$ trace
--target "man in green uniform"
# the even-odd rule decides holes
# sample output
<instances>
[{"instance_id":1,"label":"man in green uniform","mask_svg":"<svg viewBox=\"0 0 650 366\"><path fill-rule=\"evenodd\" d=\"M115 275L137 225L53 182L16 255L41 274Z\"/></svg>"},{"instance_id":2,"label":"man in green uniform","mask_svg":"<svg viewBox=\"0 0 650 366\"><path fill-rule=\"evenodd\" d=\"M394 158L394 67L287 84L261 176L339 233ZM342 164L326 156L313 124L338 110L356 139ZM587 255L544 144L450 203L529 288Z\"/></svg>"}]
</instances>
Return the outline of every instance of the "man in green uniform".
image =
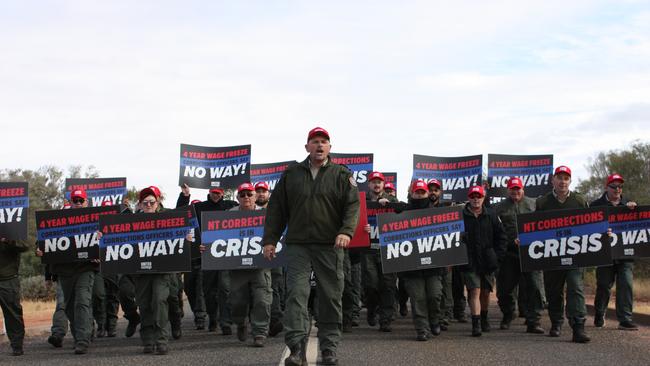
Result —
<instances>
[{"instance_id":1,"label":"man in green uniform","mask_svg":"<svg viewBox=\"0 0 650 366\"><path fill-rule=\"evenodd\" d=\"M543 283L541 271L521 272L519 254L517 242L517 226L516 215L535 211L535 199L525 196L523 184L521 178L513 177L507 183L508 196L493 207L501 220L507 236L507 244L506 253L500 264L497 276L497 292L498 304L503 315L500 328L505 330L509 328L514 316L516 293L517 286L522 278L526 286L518 288L520 292L526 291L526 309L520 309L526 316L528 333L544 334L544 330L540 327L541 314L543 310L543 300L542 289Z\"/></svg>"},{"instance_id":2,"label":"man in green uniform","mask_svg":"<svg viewBox=\"0 0 650 366\"><path fill-rule=\"evenodd\" d=\"M638 330L638 328L632 321L633 297L633 273L634 263L633 259L619 259L614 261L613 265L598 267L596 270L596 280L597 284L596 295L594 301L595 312L594 323L596 327L605 327L605 314L609 301L612 287L616 281L616 315L619 322L618 329L625 330ZM590 204L590 206L626 206L630 209L636 208L636 203L628 200L622 195L624 180L620 174L612 174L607 177L606 190L600 198Z\"/></svg>"},{"instance_id":3,"label":"man in green uniform","mask_svg":"<svg viewBox=\"0 0 650 366\"><path fill-rule=\"evenodd\" d=\"M546 271L543 275L548 305L548 310L551 321L551 329L549 333L550 337L559 337L561 333L561 328L564 321L564 289L566 283L566 313L569 319L569 323L573 330L573 342L584 343L591 341L585 332L585 326L586 310L584 294L584 268L575 269ZM536 200L536 211L543 211L574 208L587 208L588 204L583 196L575 192L571 192L569 188L571 181L571 170L566 166L560 166L555 169L552 181L553 190Z\"/></svg>"},{"instance_id":4,"label":"man in green uniform","mask_svg":"<svg viewBox=\"0 0 650 366\"><path fill-rule=\"evenodd\" d=\"M263 347L268 333L270 317L270 310L272 301L271 278L271 271L267 268L257 268L253 269L230 270L230 288L231 314L233 322L237 325L237 338L244 343L248 337L248 325L246 319L248 315L251 323L254 347ZM237 199L240 205L230 209L230 211L249 211L260 209L255 203L255 189L251 183L243 183L237 189Z\"/></svg>"},{"instance_id":5,"label":"man in green uniform","mask_svg":"<svg viewBox=\"0 0 650 366\"><path fill-rule=\"evenodd\" d=\"M12 240L2 237L0 240L0 307L4 315L4 319L7 333L12 349L12 355L17 356L23 355L23 341L25 333L22 307L20 303L20 280L18 276L20 261L20 254L28 249L25 243Z\"/></svg>"},{"instance_id":6,"label":"man in green uniform","mask_svg":"<svg viewBox=\"0 0 650 366\"><path fill-rule=\"evenodd\" d=\"M65 312L70 324L70 329L75 341L74 354L86 354L90 343L93 328L92 307L92 298L95 276L99 269L98 261L79 261L67 263L58 263L52 265L52 272L56 274L63 293ZM76 209L88 206L87 195L86 190L75 190L71 192L71 209ZM43 252L37 249L37 255L42 256Z\"/></svg>"},{"instance_id":7,"label":"man in green uniform","mask_svg":"<svg viewBox=\"0 0 650 366\"><path fill-rule=\"evenodd\" d=\"M318 334L322 359L320 364L337 365L336 350L341 336L342 316L343 266L344 248L348 247L358 221L359 209L358 188L350 170L329 160L329 153L331 148L329 133L319 126L309 132L305 147L310 156L301 163L292 165L283 173L271 197L266 217L264 239L264 256L271 260L275 255L275 246L284 230L288 226L286 238L288 266L287 271L287 293L285 323L285 341L291 352L284 365L306 365L305 347L310 324L307 309L309 293L309 276L312 267L317 279L318 306Z\"/></svg>"},{"instance_id":8,"label":"man in green uniform","mask_svg":"<svg viewBox=\"0 0 650 366\"><path fill-rule=\"evenodd\" d=\"M396 285L397 277L395 273L384 274L382 270L381 261L381 256L378 249L367 248L362 251L362 263L364 283L364 289L366 297L366 304L368 311L368 321L369 325L375 324L375 318L377 313L379 316L380 331L387 332L392 331L391 324L394 314L394 308L397 289ZM390 202L397 202L397 198L389 195L384 191L385 178L381 172L372 172L369 176L369 191L367 197L367 201L374 202L384 205Z\"/></svg>"}]
</instances>

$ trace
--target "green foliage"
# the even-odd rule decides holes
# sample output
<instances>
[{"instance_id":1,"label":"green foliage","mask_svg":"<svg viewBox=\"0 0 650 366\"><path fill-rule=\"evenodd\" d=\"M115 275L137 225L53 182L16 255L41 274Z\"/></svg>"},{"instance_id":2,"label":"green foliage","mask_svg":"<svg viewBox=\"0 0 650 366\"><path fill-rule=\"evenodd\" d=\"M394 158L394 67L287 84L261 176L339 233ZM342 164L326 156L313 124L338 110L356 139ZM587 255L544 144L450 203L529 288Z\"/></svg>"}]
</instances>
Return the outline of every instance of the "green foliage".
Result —
<instances>
[{"instance_id":1,"label":"green foliage","mask_svg":"<svg viewBox=\"0 0 650 366\"><path fill-rule=\"evenodd\" d=\"M614 173L621 174L625 179L624 196L642 205L650 204L650 155L650 143L644 143L636 141L629 149L621 150L611 150L607 152L601 152L586 166L590 174L590 178L579 182L577 190L586 195L591 200L597 199L604 191L607 176Z\"/></svg>"},{"instance_id":2,"label":"green foliage","mask_svg":"<svg viewBox=\"0 0 650 366\"><path fill-rule=\"evenodd\" d=\"M33 245L36 241L35 211L44 210L57 209L62 207L64 201L65 175L63 170L55 166L44 166L36 170L10 169L0 170L0 181L24 181L28 182L29 200L28 223L28 237L27 242ZM35 276L43 273L40 259L36 257L34 251L30 250L22 255L21 259L20 276L24 277ZM70 166L68 172L68 177L75 178L93 178L98 177L99 173L95 167L91 165L85 169L81 166Z\"/></svg>"},{"instance_id":3,"label":"green foliage","mask_svg":"<svg viewBox=\"0 0 650 366\"><path fill-rule=\"evenodd\" d=\"M25 277L21 279L21 297L23 300L42 301L47 301L54 300L56 295L55 292L55 288L56 284L47 284L43 276L33 276L29 277Z\"/></svg>"}]
</instances>

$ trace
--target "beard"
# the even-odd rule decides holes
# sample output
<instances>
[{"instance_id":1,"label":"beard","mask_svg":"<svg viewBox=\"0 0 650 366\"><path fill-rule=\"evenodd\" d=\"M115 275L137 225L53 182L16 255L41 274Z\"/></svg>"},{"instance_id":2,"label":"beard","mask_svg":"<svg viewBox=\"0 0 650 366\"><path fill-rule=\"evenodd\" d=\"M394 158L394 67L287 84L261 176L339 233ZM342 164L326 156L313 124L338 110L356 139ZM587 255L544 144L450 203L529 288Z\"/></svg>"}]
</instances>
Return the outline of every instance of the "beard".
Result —
<instances>
[{"instance_id":1,"label":"beard","mask_svg":"<svg viewBox=\"0 0 650 366\"><path fill-rule=\"evenodd\" d=\"M255 205L262 206L266 205L269 201L268 199L267 199L257 199L255 203L257 204Z\"/></svg>"}]
</instances>

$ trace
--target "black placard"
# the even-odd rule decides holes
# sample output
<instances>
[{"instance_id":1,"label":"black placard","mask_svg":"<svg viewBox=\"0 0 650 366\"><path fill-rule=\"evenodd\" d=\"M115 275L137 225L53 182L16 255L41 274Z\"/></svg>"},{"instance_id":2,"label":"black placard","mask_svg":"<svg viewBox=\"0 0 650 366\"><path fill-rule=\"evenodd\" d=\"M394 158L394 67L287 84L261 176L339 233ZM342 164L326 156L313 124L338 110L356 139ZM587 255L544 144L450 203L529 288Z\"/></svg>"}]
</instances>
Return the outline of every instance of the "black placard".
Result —
<instances>
[{"instance_id":1,"label":"black placard","mask_svg":"<svg viewBox=\"0 0 650 366\"><path fill-rule=\"evenodd\" d=\"M384 273L389 273L466 264L468 260L466 244L461 240L461 234L464 230L464 224L461 206L455 206L407 211L400 213L387 213L378 215L379 235L381 258Z\"/></svg>"},{"instance_id":2,"label":"black placard","mask_svg":"<svg viewBox=\"0 0 650 366\"><path fill-rule=\"evenodd\" d=\"M118 205L122 203L125 195L127 194L127 182L126 178L67 178L65 182L65 198L70 201L70 195L73 190L82 189L86 191L90 206L94 207L101 206L107 201L111 205Z\"/></svg>"},{"instance_id":3,"label":"black placard","mask_svg":"<svg viewBox=\"0 0 650 366\"><path fill-rule=\"evenodd\" d=\"M367 201L367 211L368 223L371 227L370 238L370 247L373 249L380 249L379 236L379 228L377 222L377 215L385 213L391 213L400 212L404 210L406 204L400 202L392 203L387 203L386 205L382 205L375 201Z\"/></svg>"},{"instance_id":4,"label":"black placard","mask_svg":"<svg viewBox=\"0 0 650 366\"><path fill-rule=\"evenodd\" d=\"M42 262L47 264L66 263L78 261L86 261L99 258L98 240L97 233L99 227L98 223L101 217L112 216L120 212L120 205L73 209L36 211L37 239L37 245L43 252Z\"/></svg>"},{"instance_id":5,"label":"black placard","mask_svg":"<svg viewBox=\"0 0 650 366\"><path fill-rule=\"evenodd\" d=\"M551 180L553 172L553 155L514 155L488 154L488 195L490 198L495 197L507 197L507 186L508 180L512 177L517 177L521 179L523 184L526 196L535 197L548 193L552 189Z\"/></svg>"},{"instance_id":6,"label":"black placard","mask_svg":"<svg viewBox=\"0 0 650 366\"><path fill-rule=\"evenodd\" d=\"M285 265L284 245L282 241L276 245L276 258L270 261L263 257L263 245L262 241L266 211L262 210L237 211L218 211L202 212L201 219L202 226L201 237L206 249L202 257L202 270L227 270L261 268L272 268Z\"/></svg>"},{"instance_id":7,"label":"black placard","mask_svg":"<svg viewBox=\"0 0 650 366\"><path fill-rule=\"evenodd\" d=\"M457 157L440 157L420 155L413 155L413 179L423 179L427 181L434 178L439 180L442 184L442 195L441 200L462 202L467 200L467 193L470 187L482 184L482 155L478 155Z\"/></svg>"},{"instance_id":8,"label":"black placard","mask_svg":"<svg viewBox=\"0 0 650 366\"><path fill-rule=\"evenodd\" d=\"M618 206L616 207L608 207L608 216L609 226L612 230L611 243L611 254L613 259L622 259L650 257L650 206L637 206L635 209L631 210L625 206Z\"/></svg>"},{"instance_id":9,"label":"black placard","mask_svg":"<svg viewBox=\"0 0 650 366\"><path fill-rule=\"evenodd\" d=\"M226 189L232 189L236 188L241 184L250 181L251 145L246 145L223 147L209 147L181 144L180 159L179 185L187 184L191 187L196 188L209 189L215 187Z\"/></svg>"},{"instance_id":10,"label":"black placard","mask_svg":"<svg viewBox=\"0 0 650 366\"><path fill-rule=\"evenodd\" d=\"M124 274L186 272L191 271L191 251L189 246L193 244L185 239L193 227L191 211L186 209L179 209L155 213L143 213L105 216L101 218L99 224L103 234L100 245L101 272L107 274Z\"/></svg>"},{"instance_id":11,"label":"black placard","mask_svg":"<svg viewBox=\"0 0 650 366\"><path fill-rule=\"evenodd\" d=\"M577 268L607 265L612 263L611 254L607 232L608 225L605 207L544 211L521 214L517 215L518 235L520 242L519 250L520 254L522 271L573 269Z\"/></svg>"},{"instance_id":12,"label":"black placard","mask_svg":"<svg viewBox=\"0 0 650 366\"><path fill-rule=\"evenodd\" d=\"M28 182L0 182L0 238L5 238L11 240L23 240L27 239L28 215L29 200L28 195Z\"/></svg>"},{"instance_id":13,"label":"black placard","mask_svg":"<svg viewBox=\"0 0 650 366\"><path fill-rule=\"evenodd\" d=\"M271 163L263 164L251 164L250 175L251 183L255 184L259 182L265 182L269 186L269 190L273 191L282 174L287 168L291 164L295 164L295 161L286 161L284 162Z\"/></svg>"},{"instance_id":14,"label":"black placard","mask_svg":"<svg viewBox=\"0 0 650 366\"><path fill-rule=\"evenodd\" d=\"M334 163L347 166L352 172L360 192L368 192L368 184L367 186L368 177L373 170L373 153L330 153L329 156Z\"/></svg>"}]
</instances>

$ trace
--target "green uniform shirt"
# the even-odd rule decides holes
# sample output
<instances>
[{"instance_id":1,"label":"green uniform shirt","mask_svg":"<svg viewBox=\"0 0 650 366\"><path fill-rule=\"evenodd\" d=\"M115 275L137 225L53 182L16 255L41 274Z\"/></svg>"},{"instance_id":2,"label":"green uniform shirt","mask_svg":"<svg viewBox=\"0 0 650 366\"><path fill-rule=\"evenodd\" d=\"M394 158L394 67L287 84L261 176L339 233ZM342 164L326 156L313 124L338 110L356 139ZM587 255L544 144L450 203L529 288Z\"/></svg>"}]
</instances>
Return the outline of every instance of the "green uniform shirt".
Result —
<instances>
[{"instance_id":1,"label":"green uniform shirt","mask_svg":"<svg viewBox=\"0 0 650 366\"><path fill-rule=\"evenodd\" d=\"M537 199L536 204L536 211L544 211L561 209L580 208L585 208L589 206L584 196L578 193L574 192L570 192L567 198L564 203L559 202L556 197L553 190L545 195Z\"/></svg>"},{"instance_id":2,"label":"green uniform shirt","mask_svg":"<svg viewBox=\"0 0 650 366\"><path fill-rule=\"evenodd\" d=\"M352 238L358 221L359 209L358 190L351 171L344 166L333 163L329 161L319 169L316 178L312 177L310 169L309 157L301 163L297 163L288 167L282 175L271 196L266 215L263 243L275 245L279 240L284 230L288 226L286 237L286 244L333 244L337 235L342 233Z\"/></svg>"},{"instance_id":3,"label":"green uniform shirt","mask_svg":"<svg viewBox=\"0 0 650 366\"><path fill-rule=\"evenodd\" d=\"M20 253L27 251L27 244L22 241L9 240L5 242L0 242L0 281L2 281L14 278L18 276L20 261Z\"/></svg>"},{"instance_id":4,"label":"green uniform shirt","mask_svg":"<svg viewBox=\"0 0 650 366\"><path fill-rule=\"evenodd\" d=\"M507 252L509 253L518 255L518 248L514 241L518 237L516 214L535 212L536 203L535 199L524 196L522 200L518 202L514 202L511 198L507 198L496 204L494 208L497 214L501 220L507 237Z\"/></svg>"}]
</instances>

